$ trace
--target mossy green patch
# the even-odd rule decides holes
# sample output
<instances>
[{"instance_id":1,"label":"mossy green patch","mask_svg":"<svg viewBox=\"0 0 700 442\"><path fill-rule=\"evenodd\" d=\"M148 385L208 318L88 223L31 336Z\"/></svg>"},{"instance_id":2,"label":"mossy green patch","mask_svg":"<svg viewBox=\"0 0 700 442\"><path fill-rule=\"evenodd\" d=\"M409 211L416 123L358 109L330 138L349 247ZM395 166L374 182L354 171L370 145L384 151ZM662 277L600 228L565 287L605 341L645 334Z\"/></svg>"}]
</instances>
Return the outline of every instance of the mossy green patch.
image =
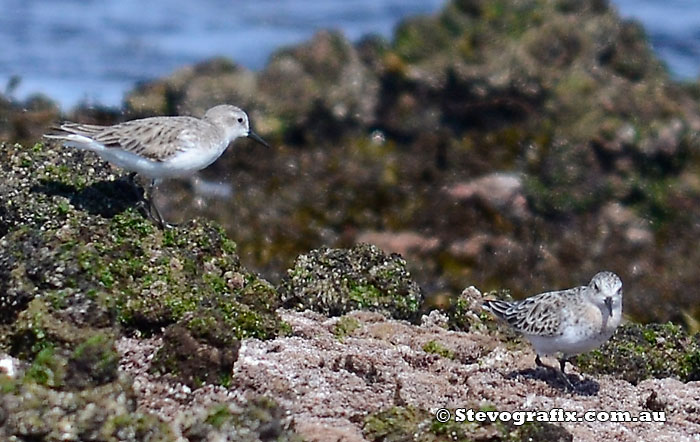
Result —
<instances>
[{"instance_id":1,"label":"mossy green patch","mask_svg":"<svg viewBox=\"0 0 700 442\"><path fill-rule=\"evenodd\" d=\"M521 441L544 440L570 441L574 438L562 426L541 422L527 422L522 425L515 425L512 421L504 422L497 419L493 421L486 419L482 422L474 421L455 422L456 410L449 410L450 418L445 422L441 422L429 411L410 406L392 408L371 414L365 418L362 429L364 437L371 441L393 441L416 440L431 442L437 442L446 440L464 442L483 439L487 433L489 441ZM473 412L496 411L491 407L472 407Z\"/></svg>"},{"instance_id":2,"label":"mossy green patch","mask_svg":"<svg viewBox=\"0 0 700 442\"><path fill-rule=\"evenodd\" d=\"M212 408L209 413L204 422L207 424L212 425L214 428L219 429L229 420L230 420L233 414L229 409L228 405L221 404L223 405L218 405Z\"/></svg>"},{"instance_id":3,"label":"mossy green patch","mask_svg":"<svg viewBox=\"0 0 700 442\"><path fill-rule=\"evenodd\" d=\"M624 379L635 384L645 379L656 378L674 377L684 382L700 380L700 335L688 336L681 327L671 323L646 325L626 324L620 326L610 341L598 349L577 357L575 363L582 372L594 374L607 374Z\"/></svg>"},{"instance_id":4,"label":"mossy green patch","mask_svg":"<svg viewBox=\"0 0 700 442\"><path fill-rule=\"evenodd\" d=\"M434 53L438 48L443 47L450 41L450 36L444 28L435 26L433 18L420 17L409 21L404 22L397 28L394 45L396 52L404 59L408 62L415 62L425 58Z\"/></svg>"},{"instance_id":5,"label":"mossy green patch","mask_svg":"<svg viewBox=\"0 0 700 442\"><path fill-rule=\"evenodd\" d=\"M33 382L37 379L26 377L20 382L16 382L13 388L6 392L3 401L11 401L13 417L3 422L2 434L9 440L24 440L30 435L42 435L40 439L51 440L99 440L108 441L137 440L167 442L176 440L167 423L153 415L136 411L135 397L128 380L121 379L102 386L85 388L78 391L63 391L41 382Z\"/></svg>"},{"instance_id":6,"label":"mossy green patch","mask_svg":"<svg viewBox=\"0 0 700 442\"><path fill-rule=\"evenodd\" d=\"M261 440L273 440L281 442L300 442L304 440L292 430L284 412L273 400L263 397L256 397L238 407L228 404L219 404L211 407L204 418L198 418L194 421L188 421L184 423L183 435L189 440L204 440L215 435L221 435L225 438L243 442L253 442Z\"/></svg>"},{"instance_id":7,"label":"mossy green patch","mask_svg":"<svg viewBox=\"0 0 700 442\"><path fill-rule=\"evenodd\" d=\"M455 359L455 353L438 342L434 340L431 340L424 344L422 348L426 353L432 353L448 359Z\"/></svg>"},{"instance_id":8,"label":"mossy green patch","mask_svg":"<svg viewBox=\"0 0 700 442\"><path fill-rule=\"evenodd\" d=\"M363 436L371 441L380 441L384 440L389 441L409 440L413 439L420 422L430 419L429 415L426 411L413 407L394 407L384 411L371 414L364 419L363 429Z\"/></svg>"},{"instance_id":9,"label":"mossy green patch","mask_svg":"<svg viewBox=\"0 0 700 442\"><path fill-rule=\"evenodd\" d=\"M350 249L319 249L298 257L293 268L288 271L288 275L282 282L278 289L286 307L300 309L309 308L326 314L341 315L349 312L354 309L364 309L382 312L399 319L416 319L423 299L420 289L411 279L404 260L397 254L387 255L374 245L361 244Z\"/></svg>"},{"instance_id":10,"label":"mossy green patch","mask_svg":"<svg viewBox=\"0 0 700 442\"><path fill-rule=\"evenodd\" d=\"M352 317L347 316L343 316L338 320L333 329L333 335L340 340L348 336L352 335L354 331L361 327L360 322L356 319Z\"/></svg>"},{"instance_id":11,"label":"mossy green patch","mask_svg":"<svg viewBox=\"0 0 700 442\"><path fill-rule=\"evenodd\" d=\"M24 256L23 253L47 249L54 260L46 260L47 256L43 256L40 263L31 264L41 270L36 279L29 278L25 284L44 286L60 285L72 287L71 294L77 291L98 294L93 300L105 311L116 310L116 316L123 325L149 331L177 321L187 313L202 307L220 309L224 314L224 319L241 337L250 336L264 338L274 335L279 321L274 311L279 305L277 293L272 286L255 275L241 269L235 246L229 239L221 236L221 230L215 226L193 224L178 233L178 247L164 246L164 234L154 229L153 224L134 211L129 210L100 225L90 236L58 236L52 231L22 234L17 231L18 240L31 240L35 245L32 249L18 248L18 260L35 259L39 256ZM51 290L49 296L53 309L69 305L64 292ZM27 271L12 274L19 279L27 278Z\"/></svg>"},{"instance_id":12,"label":"mossy green patch","mask_svg":"<svg viewBox=\"0 0 700 442\"><path fill-rule=\"evenodd\" d=\"M50 313L46 305L42 300L35 299L29 303L27 309L22 312L13 325L11 334L5 337L10 349L11 354L21 358L33 359L37 355L44 350L52 350L57 342L72 342L76 337L72 329L64 330L61 325Z\"/></svg>"},{"instance_id":13,"label":"mossy green patch","mask_svg":"<svg viewBox=\"0 0 700 442\"><path fill-rule=\"evenodd\" d=\"M378 307L378 303L382 295L379 289L373 285L365 284L359 284L349 283L349 299L355 302L359 309L365 309L373 307Z\"/></svg>"},{"instance_id":14,"label":"mossy green patch","mask_svg":"<svg viewBox=\"0 0 700 442\"><path fill-rule=\"evenodd\" d=\"M452 301L448 309L447 314L449 319L448 324L450 329L455 330L466 331L470 330L474 321L474 313L472 310L470 301L460 297L458 297ZM479 312L479 319L488 319L484 316L484 312Z\"/></svg>"},{"instance_id":15,"label":"mossy green patch","mask_svg":"<svg viewBox=\"0 0 700 442\"><path fill-rule=\"evenodd\" d=\"M49 387L62 387L63 381L65 374L65 364L61 360L57 358L53 347L47 347L38 352L32 363L25 374L24 380Z\"/></svg>"}]
</instances>

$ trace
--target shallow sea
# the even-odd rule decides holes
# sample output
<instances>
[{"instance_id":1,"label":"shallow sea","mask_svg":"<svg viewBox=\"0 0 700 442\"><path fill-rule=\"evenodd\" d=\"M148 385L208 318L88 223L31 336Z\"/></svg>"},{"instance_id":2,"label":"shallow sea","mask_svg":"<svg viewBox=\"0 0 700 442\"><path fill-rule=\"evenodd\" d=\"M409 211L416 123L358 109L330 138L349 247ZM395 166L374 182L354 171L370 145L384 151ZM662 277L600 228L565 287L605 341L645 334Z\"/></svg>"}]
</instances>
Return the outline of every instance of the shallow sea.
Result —
<instances>
[{"instance_id":1,"label":"shallow sea","mask_svg":"<svg viewBox=\"0 0 700 442\"><path fill-rule=\"evenodd\" d=\"M0 0L0 93L13 76L21 79L12 96L22 99L33 93L41 92L56 100L66 109L80 102L116 106L120 104L124 94L137 82L165 76L182 66L220 55L228 57L252 69L261 69L274 49L306 40L318 30L325 28L340 29L353 41L370 32L390 37L397 22L408 16L437 11L445 0L259 0L254 2L239 0L206 0L197 2L184 0L115 1L95 0ZM654 48L666 63L676 78L689 79L696 77L700 68L700 0L615 0L622 15L640 20L647 29Z\"/></svg>"}]
</instances>

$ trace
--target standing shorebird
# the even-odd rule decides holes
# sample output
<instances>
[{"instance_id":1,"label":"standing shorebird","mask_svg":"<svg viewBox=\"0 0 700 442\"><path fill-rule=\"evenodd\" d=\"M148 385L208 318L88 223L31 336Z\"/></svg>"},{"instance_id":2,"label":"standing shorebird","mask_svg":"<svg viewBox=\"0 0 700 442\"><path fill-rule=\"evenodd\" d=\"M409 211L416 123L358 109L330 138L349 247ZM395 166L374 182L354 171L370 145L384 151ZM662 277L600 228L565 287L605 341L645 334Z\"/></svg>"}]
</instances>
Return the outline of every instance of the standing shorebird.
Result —
<instances>
[{"instance_id":1,"label":"standing shorebird","mask_svg":"<svg viewBox=\"0 0 700 442\"><path fill-rule=\"evenodd\" d=\"M103 159L117 166L151 180L147 190L150 216L155 211L155 219L162 228L167 225L153 201L152 190L165 178L189 176L211 164L221 156L231 142L240 137L248 137L268 147L267 143L251 130L247 114L238 107L230 105L218 105L208 110L202 119L187 116L155 117L133 120L111 126L102 126L65 122L56 128L56 133L43 135L47 138L61 140L64 145L95 152Z\"/></svg>"},{"instance_id":2,"label":"standing shorebird","mask_svg":"<svg viewBox=\"0 0 700 442\"><path fill-rule=\"evenodd\" d=\"M539 366L545 366L539 357L561 354L560 365L561 373L568 386L572 387L565 373L565 363L571 356L597 348L609 339L622 321L622 282L616 274L605 271L596 274L588 285L564 290L542 293L523 300L511 302L501 301L484 301L483 307L508 323L512 328L521 333L530 341L536 352L535 362Z\"/></svg>"}]
</instances>

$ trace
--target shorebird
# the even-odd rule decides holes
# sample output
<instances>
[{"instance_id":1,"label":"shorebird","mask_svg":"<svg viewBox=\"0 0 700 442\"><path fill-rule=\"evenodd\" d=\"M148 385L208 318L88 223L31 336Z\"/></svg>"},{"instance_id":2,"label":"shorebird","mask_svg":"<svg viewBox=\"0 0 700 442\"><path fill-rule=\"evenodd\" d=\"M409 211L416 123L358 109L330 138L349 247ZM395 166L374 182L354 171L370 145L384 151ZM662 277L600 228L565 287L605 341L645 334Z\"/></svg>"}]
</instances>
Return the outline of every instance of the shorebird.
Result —
<instances>
[{"instance_id":1,"label":"shorebird","mask_svg":"<svg viewBox=\"0 0 700 442\"><path fill-rule=\"evenodd\" d=\"M240 137L248 137L267 147L270 147L261 137L251 130L248 115L238 107L230 105L219 105L209 109L201 119L189 116L153 117L133 120L110 126L104 126L65 122L55 128L55 133L43 135L49 139L61 140L64 145L94 152L103 159L119 167L131 172L130 180L137 174L150 180L147 192L150 208L149 213L161 227L168 226L153 201L152 190L165 178L189 176L208 166L221 156L229 144Z\"/></svg>"},{"instance_id":2,"label":"shorebird","mask_svg":"<svg viewBox=\"0 0 700 442\"><path fill-rule=\"evenodd\" d=\"M559 360L561 373L568 385L572 386L565 374L565 364L571 356L597 348L608 340L622 321L622 282L616 274L606 271L596 273L588 285L564 290L543 293L518 301L511 302L494 300L484 301L483 307L506 322L530 341L536 352L535 364L546 367L541 361L540 356L563 355Z\"/></svg>"}]
</instances>

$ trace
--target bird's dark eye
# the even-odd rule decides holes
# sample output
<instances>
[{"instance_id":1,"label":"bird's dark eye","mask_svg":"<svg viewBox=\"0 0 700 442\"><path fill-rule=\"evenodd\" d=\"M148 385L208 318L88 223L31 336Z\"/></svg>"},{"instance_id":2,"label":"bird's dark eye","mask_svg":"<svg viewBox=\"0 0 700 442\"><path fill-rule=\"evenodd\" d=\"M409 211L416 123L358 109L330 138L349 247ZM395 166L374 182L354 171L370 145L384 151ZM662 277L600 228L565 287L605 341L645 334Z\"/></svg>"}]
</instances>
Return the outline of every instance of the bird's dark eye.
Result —
<instances>
[{"instance_id":1,"label":"bird's dark eye","mask_svg":"<svg viewBox=\"0 0 700 442\"><path fill-rule=\"evenodd\" d=\"M237 119L238 123L243 123L243 121L244 121L242 117L240 117Z\"/></svg>"}]
</instances>

